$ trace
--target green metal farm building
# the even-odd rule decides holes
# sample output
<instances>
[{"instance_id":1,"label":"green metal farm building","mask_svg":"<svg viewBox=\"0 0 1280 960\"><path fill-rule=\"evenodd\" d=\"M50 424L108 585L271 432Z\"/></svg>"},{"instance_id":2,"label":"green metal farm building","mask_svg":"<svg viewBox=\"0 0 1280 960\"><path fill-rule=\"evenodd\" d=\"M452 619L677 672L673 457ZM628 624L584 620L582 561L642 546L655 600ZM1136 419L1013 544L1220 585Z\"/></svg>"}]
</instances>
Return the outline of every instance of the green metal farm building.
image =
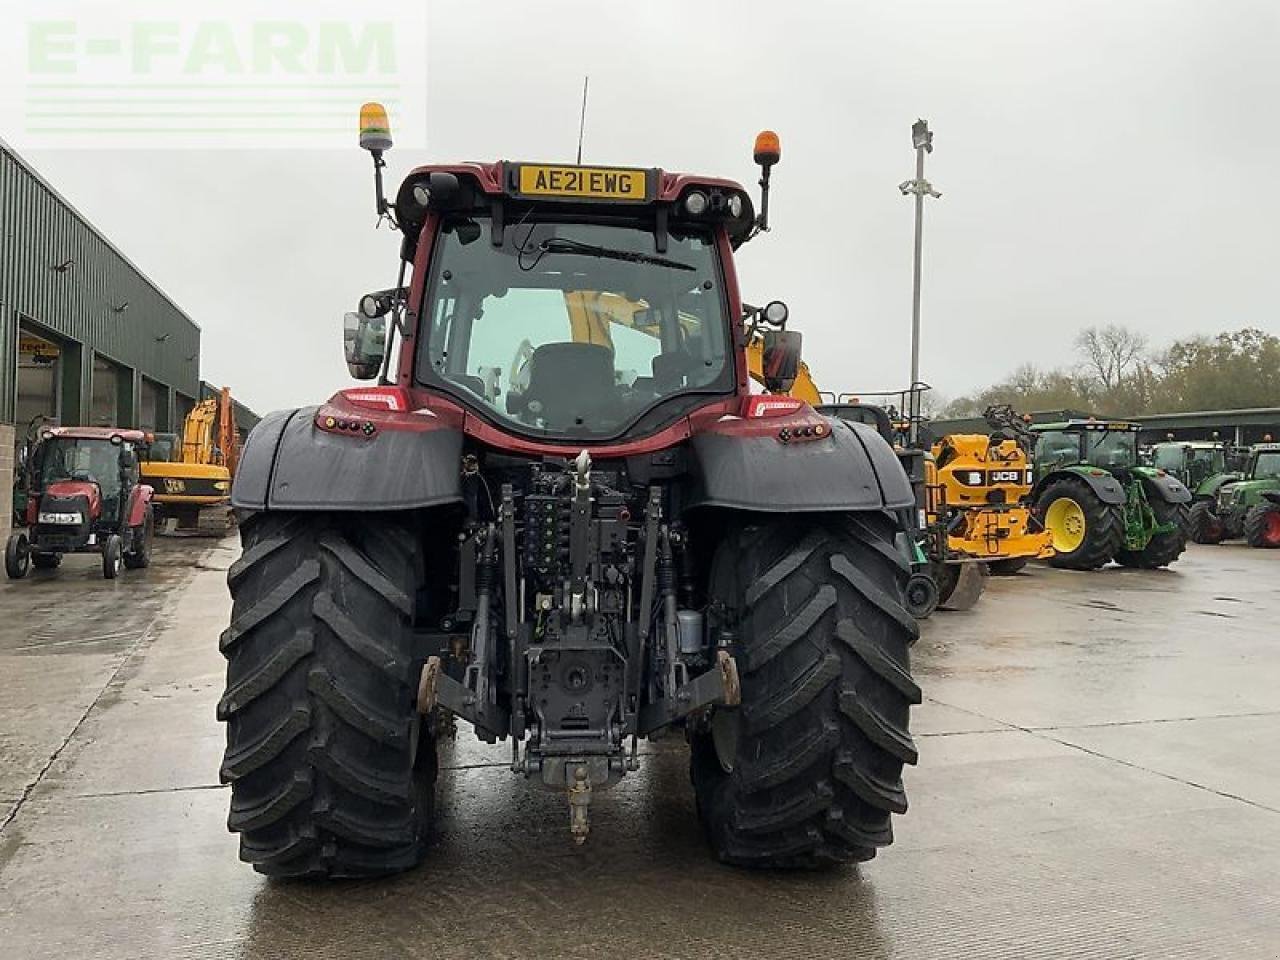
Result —
<instances>
[{"instance_id":1,"label":"green metal farm building","mask_svg":"<svg viewBox=\"0 0 1280 960\"><path fill-rule=\"evenodd\" d=\"M68 425L115 425L157 430L175 429L199 395L200 329L183 311L10 147L0 141L0 423L13 423L20 437L37 417L48 417Z\"/></svg>"}]
</instances>

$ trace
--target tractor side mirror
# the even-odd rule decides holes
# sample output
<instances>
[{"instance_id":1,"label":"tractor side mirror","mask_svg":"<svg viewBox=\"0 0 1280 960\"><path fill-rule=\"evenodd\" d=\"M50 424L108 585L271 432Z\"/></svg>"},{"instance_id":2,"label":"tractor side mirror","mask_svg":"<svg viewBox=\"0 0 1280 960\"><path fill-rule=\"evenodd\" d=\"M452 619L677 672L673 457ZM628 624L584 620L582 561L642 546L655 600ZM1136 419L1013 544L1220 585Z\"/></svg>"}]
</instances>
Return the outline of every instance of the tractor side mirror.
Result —
<instances>
[{"instance_id":1,"label":"tractor side mirror","mask_svg":"<svg viewBox=\"0 0 1280 960\"><path fill-rule=\"evenodd\" d=\"M384 316L369 317L353 312L344 315L344 348L349 374L356 380L369 380L375 378L382 368L386 352L386 320Z\"/></svg>"},{"instance_id":2,"label":"tractor side mirror","mask_svg":"<svg viewBox=\"0 0 1280 960\"><path fill-rule=\"evenodd\" d=\"M785 393L790 390L799 372L802 344L802 335L799 331L771 330L763 332L762 372L765 388L772 393Z\"/></svg>"}]
</instances>

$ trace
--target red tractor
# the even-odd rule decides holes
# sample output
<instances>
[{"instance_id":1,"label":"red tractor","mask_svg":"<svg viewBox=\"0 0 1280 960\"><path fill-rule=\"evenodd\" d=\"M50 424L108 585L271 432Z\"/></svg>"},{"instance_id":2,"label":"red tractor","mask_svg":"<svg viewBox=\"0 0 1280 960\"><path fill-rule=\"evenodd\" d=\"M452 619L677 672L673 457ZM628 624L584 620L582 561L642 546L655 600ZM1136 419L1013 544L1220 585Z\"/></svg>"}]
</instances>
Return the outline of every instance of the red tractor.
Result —
<instances>
[{"instance_id":1,"label":"red tractor","mask_svg":"<svg viewBox=\"0 0 1280 960\"><path fill-rule=\"evenodd\" d=\"M758 138L762 214L737 182L665 171L501 162L417 167L390 202L382 200L381 171L390 140L384 111L372 104L362 114L361 143L373 153L379 210L402 232L398 284L365 297L346 323L346 352L351 375L377 384L338 392L324 405L272 413L249 436L233 486L244 552L228 574L234 609L219 646L230 663L218 714L229 734L221 777L231 785L229 828L240 834L242 859L272 876L367 876L410 868L423 857L431 834L437 731L459 716L486 742L510 741L512 771L566 796L572 838L586 840L592 799L641 763L637 741L680 727L689 743L693 791L712 850L725 862L760 867L816 867L867 859L892 840L891 815L906 810L901 768L918 757L908 729L909 706L921 700L907 657L918 630L902 598L910 567L912 490L892 449L873 428L828 418L784 394L799 365L799 334L785 331L786 306L745 307L739 293L733 252L766 227L769 172L781 153L773 133ZM767 394L752 395L746 345L761 333Z\"/></svg>"},{"instance_id":2,"label":"red tractor","mask_svg":"<svg viewBox=\"0 0 1280 960\"><path fill-rule=\"evenodd\" d=\"M29 459L26 528L13 533L6 544L5 567L9 579L25 578L30 568L51 569L58 567L66 553L100 553L104 578L115 579L123 567L142 568L149 564L153 531L151 487L139 482L139 454L147 444L147 436L139 430L84 427L56 427L43 429Z\"/></svg>"}]
</instances>

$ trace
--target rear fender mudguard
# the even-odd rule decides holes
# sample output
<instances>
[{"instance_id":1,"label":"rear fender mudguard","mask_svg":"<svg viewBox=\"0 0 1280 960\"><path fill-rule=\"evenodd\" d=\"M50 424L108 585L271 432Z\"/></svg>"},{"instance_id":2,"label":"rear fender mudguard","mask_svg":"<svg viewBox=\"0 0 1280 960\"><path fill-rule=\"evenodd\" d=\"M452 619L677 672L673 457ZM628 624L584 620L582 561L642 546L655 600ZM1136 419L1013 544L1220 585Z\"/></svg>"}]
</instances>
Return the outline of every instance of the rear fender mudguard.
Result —
<instances>
[{"instance_id":1,"label":"rear fender mudguard","mask_svg":"<svg viewBox=\"0 0 1280 960\"><path fill-rule=\"evenodd\" d=\"M777 513L847 511L875 509L900 510L914 506L914 496L906 475L891 447L872 427L821 416L806 408L796 417L754 419L726 418L691 439L693 478L690 507L718 507ZM822 435L796 436L795 431L820 427Z\"/></svg>"},{"instance_id":2,"label":"rear fender mudguard","mask_svg":"<svg viewBox=\"0 0 1280 960\"><path fill-rule=\"evenodd\" d=\"M1114 476L1107 472L1085 467L1068 467L1051 473L1042 478L1037 484L1031 495L1032 503L1037 502L1046 488L1057 481L1066 477L1078 478L1088 484L1091 489L1101 502L1112 505L1123 505L1127 499L1124 487Z\"/></svg>"},{"instance_id":3,"label":"rear fender mudguard","mask_svg":"<svg viewBox=\"0 0 1280 960\"><path fill-rule=\"evenodd\" d=\"M322 429L316 422L319 406L270 413L253 429L246 442L232 487L232 505L238 510L399 510L453 503L462 500L460 474L462 431L445 427L425 429L378 429L369 437L358 431L346 435Z\"/></svg>"},{"instance_id":4,"label":"rear fender mudguard","mask_svg":"<svg viewBox=\"0 0 1280 960\"><path fill-rule=\"evenodd\" d=\"M1240 473L1217 474L1206 479L1197 486L1194 492L1194 499L1216 499L1220 490L1225 484L1237 481L1243 477Z\"/></svg>"},{"instance_id":5,"label":"rear fender mudguard","mask_svg":"<svg viewBox=\"0 0 1280 960\"><path fill-rule=\"evenodd\" d=\"M135 486L130 496L127 512L127 527L137 527L144 523L147 510L152 501L154 490L150 485L140 484Z\"/></svg>"},{"instance_id":6,"label":"rear fender mudguard","mask_svg":"<svg viewBox=\"0 0 1280 960\"><path fill-rule=\"evenodd\" d=\"M1138 474L1143 483L1148 499L1159 499L1172 504L1190 503L1192 499L1191 491L1179 480L1171 474L1144 471Z\"/></svg>"}]
</instances>

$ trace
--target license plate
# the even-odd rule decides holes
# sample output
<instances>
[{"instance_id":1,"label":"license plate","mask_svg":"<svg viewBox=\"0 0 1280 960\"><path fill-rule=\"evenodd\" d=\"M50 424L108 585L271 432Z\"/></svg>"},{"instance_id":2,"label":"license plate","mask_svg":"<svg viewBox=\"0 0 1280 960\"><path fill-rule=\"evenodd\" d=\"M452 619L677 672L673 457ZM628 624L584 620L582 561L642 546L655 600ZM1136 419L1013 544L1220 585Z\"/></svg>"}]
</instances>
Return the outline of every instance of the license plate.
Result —
<instances>
[{"instance_id":1,"label":"license plate","mask_svg":"<svg viewBox=\"0 0 1280 960\"><path fill-rule=\"evenodd\" d=\"M519 193L526 196L641 201L647 198L647 171L630 169L539 165L523 165L518 168L517 188Z\"/></svg>"}]
</instances>

